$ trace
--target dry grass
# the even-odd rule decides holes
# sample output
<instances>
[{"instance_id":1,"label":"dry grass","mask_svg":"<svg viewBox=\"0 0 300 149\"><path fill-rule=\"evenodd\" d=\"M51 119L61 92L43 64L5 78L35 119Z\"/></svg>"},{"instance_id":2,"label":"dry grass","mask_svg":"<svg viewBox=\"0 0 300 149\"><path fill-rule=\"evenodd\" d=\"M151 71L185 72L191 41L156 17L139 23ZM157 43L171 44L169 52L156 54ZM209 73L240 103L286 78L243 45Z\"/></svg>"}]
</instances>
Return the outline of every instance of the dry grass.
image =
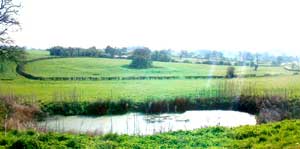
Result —
<instances>
[{"instance_id":1,"label":"dry grass","mask_svg":"<svg viewBox=\"0 0 300 149\"><path fill-rule=\"evenodd\" d=\"M12 95L10 96L0 96L0 101L2 106L7 110L3 110L3 111L2 115L6 116L2 118L3 122L2 124L5 129L14 129L23 130L29 128L34 128L35 124L35 120L37 116L41 113L41 111L38 106L34 105L27 105L18 103L18 97Z\"/></svg>"}]
</instances>

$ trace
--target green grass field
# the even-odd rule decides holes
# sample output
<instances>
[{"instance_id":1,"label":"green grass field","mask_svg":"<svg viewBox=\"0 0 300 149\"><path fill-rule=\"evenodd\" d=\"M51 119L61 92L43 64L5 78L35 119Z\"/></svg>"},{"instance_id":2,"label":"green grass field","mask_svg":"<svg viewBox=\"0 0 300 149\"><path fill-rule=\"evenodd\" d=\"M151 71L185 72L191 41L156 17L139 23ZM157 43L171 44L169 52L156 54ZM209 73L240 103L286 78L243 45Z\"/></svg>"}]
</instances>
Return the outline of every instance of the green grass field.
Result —
<instances>
[{"instance_id":1,"label":"green grass field","mask_svg":"<svg viewBox=\"0 0 300 149\"><path fill-rule=\"evenodd\" d=\"M254 88L257 92L257 94L264 94L266 90L275 92L280 90L281 94L285 89L289 90L293 90L292 96L300 96L300 83L299 85L300 77L298 76L288 76L284 77L266 77L258 78L236 79L228 80L222 79L204 80L206 79L192 80L145 80L111 81L38 81L28 80L21 78L11 81L0 81L0 92L3 94L7 94L11 93L22 96L35 97L42 101L50 101L59 96L64 96L65 99L70 99L74 93L82 100L113 99L126 99L137 100L154 99L152 100L161 99L165 99L179 97L194 97L203 96L199 92L204 89L217 89L224 84L230 89L235 92L243 92L247 91L249 87Z\"/></svg>"},{"instance_id":2,"label":"green grass field","mask_svg":"<svg viewBox=\"0 0 300 149\"><path fill-rule=\"evenodd\" d=\"M29 98L34 98L42 102L54 100L59 97L65 100L73 98L74 94L81 100L89 101L101 99L128 99L136 101L150 99L156 100L163 99L171 99L177 97L191 97L212 96L215 94L202 94L203 90L211 90L218 89L224 85L237 94L247 91L250 87L255 89L257 94L265 94L265 90L282 93L285 89L292 90L291 96L300 96L300 83L300 76L296 75L286 75L274 77L247 78L243 79L205 79L189 80L185 79L171 80L126 80L104 81L37 81L25 79L15 73L15 64L10 63L6 72L0 74L0 94L13 94ZM122 66L127 64L131 61L123 60L88 58L64 58L62 59L42 60L27 65L26 70L36 75L49 76L62 76L85 75L87 76L95 74L111 76L118 75L208 75L211 70L215 70L214 73L219 74L225 73L227 67L223 66L217 66L193 64L173 63L165 63L155 62L154 65L160 67L142 70L130 69ZM289 74L285 70L279 67L261 67L257 73L284 73ZM47 57L47 51L40 51L34 52L29 52L30 58ZM14 80L6 80L7 77ZM237 70L242 69L240 66Z\"/></svg>"},{"instance_id":3,"label":"green grass field","mask_svg":"<svg viewBox=\"0 0 300 149\"><path fill-rule=\"evenodd\" d=\"M25 71L36 76L49 77L91 77L124 76L209 76L213 75L224 76L226 75L227 66L197 64L177 63L157 62L153 62L154 67L147 69L132 69L127 67L131 61L129 60L117 59L95 58L61 58L59 59L55 59L43 60L30 63L25 66ZM236 66L236 75L249 74L263 75L266 74L291 74L291 72L285 70L281 67L260 67L258 71L254 71L253 68L245 66L246 67Z\"/></svg>"},{"instance_id":4,"label":"green grass field","mask_svg":"<svg viewBox=\"0 0 300 149\"><path fill-rule=\"evenodd\" d=\"M49 51L41 50L29 50L25 51L29 54L27 54L27 60L37 59L38 58L49 57L50 55Z\"/></svg>"}]
</instances>

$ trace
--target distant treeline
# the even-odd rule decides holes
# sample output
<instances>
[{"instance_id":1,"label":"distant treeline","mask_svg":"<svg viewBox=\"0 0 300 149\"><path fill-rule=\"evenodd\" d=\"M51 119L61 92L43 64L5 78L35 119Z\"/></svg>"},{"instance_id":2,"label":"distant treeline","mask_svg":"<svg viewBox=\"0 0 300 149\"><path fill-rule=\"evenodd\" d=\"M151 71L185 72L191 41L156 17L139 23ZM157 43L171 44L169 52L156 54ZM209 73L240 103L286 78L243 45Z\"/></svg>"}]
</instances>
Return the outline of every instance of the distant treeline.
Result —
<instances>
[{"instance_id":1,"label":"distant treeline","mask_svg":"<svg viewBox=\"0 0 300 149\"><path fill-rule=\"evenodd\" d=\"M120 57L120 58L126 54L127 53L127 49L125 48L115 48L108 46L104 49L97 49L96 47L86 48L88 49L83 48L69 47L68 48L57 46L49 49L47 49L50 53L51 56L55 56L72 57L84 56L87 57L105 57L109 58ZM126 58L125 56L124 58Z\"/></svg>"},{"instance_id":2,"label":"distant treeline","mask_svg":"<svg viewBox=\"0 0 300 149\"><path fill-rule=\"evenodd\" d=\"M203 64L218 65L248 66L253 66L257 65L266 64L269 66L278 66L284 63L296 61L299 61L297 57L281 55L282 56L274 56L268 53L254 53L243 51L245 52L238 52L233 54L231 53L228 57L228 53L220 51L205 50L189 51L183 50L179 52L173 51L175 50L151 50L151 61L171 62L175 62L192 63L194 62L185 58L190 58L198 60L198 61L193 63ZM122 58L131 59L134 48L124 48L126 47L121 48L108 46L103 49L98 49L95 47L86 48L66 47L56 46L49 49L48 50L52 56L75 57L81 56L86 57L92 57L115 58ZM143 49L147 47L139 47Z\"/></svg>"},{"instance_id":3,"label":"distant treeline","mask_svg":"<svg viewBox=\"0 0 300 149\"><path fill-rule=\"evenodd\" d=\"M98 49L95 47L88 48L86 49L84 48L68 47L67 48L59 46L56 46L49 49L47 49L50 53L51 56L55 56L72 57L76 57L80 56L87 57L95 57L114 58L131 58L131 51L126 48L119 48L108 46L104 49ZM172 61L171 52L170 50L161 50L159 51L155 51L151 52L151 60L153 61L157 61L168 62Z\"/></svg>"}]
</instances>

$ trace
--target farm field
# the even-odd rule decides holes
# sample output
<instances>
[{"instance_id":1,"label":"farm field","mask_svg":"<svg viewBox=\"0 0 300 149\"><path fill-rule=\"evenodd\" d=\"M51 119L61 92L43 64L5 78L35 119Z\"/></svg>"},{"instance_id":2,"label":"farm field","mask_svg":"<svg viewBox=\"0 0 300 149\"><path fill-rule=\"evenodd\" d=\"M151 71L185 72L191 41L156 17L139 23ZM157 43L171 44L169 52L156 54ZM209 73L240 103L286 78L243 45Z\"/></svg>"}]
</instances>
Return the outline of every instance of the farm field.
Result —
<instances>
[{"instance_id":1,"label":"farm field","mask_svg":"<svg viewBox=\"0 0 300 149\"><path fill-rule=\"evenodd\" d=\"M27 60L31 60L39 58L47 57L51 56L49 55L50 53L48 51L44 50L27 50L26 52L28 53L26 58Z\"/></svg>"},{"instance_id":2,"label":"farm field","mask_svg":"<svg viewBox=\"0 0 300 149\"><path fill-rule=\"evenodd\" d=\"M108 81L38 81L28 80L21 77L12 81L0 80L0 90L2 94L7 94L12 93L23 96L35 97L42 101L52 101L56 95L64 95L67 99L72 97L71 94L76 94L82 100L113 99L129 99L133 100L158 99L165 99L177 97L185 97L189 96L193 97L206 96L202 94L200 94L201 90L216 90L227 86L228 90L232 90L237 92L237 95L242 90L246 91L250 88L255 88L258 94L264 94L265 89L274 92L278 91L282 93L285 89L289 90L293 90L293 96L299 96L300 84L296 82L300 82L300 76L297 75L293 76L264 77L260 78L234 79L229 80L221 79L205 79L189 80L185 79L175 80L130 80ZM214 96L212 95L205 95L208 96Z\"/></svg>"},{"instance_id":3,"label":"farm field","mask_svg":"<svg viewBox=\"0 0 300 149\"><path fill-rule=\"evenodd\" d=\"M96 58L61 58L57 59L51 59L32 62L25 65L25 72L26 72L35 76L48 77L105 77L112 76L116 77L137 76L180 76L178 77L187 76L226 76L226 71L228 66L214 65L197 64L181 63L153 62L154 67L147 69L132 69L128 67L131 61L130 60L118 59ZM246 66L236 66L236 75L255 74L258 76L262 76L266 74L274 75L275 74L281 74L285 75L292 74L291 72L287 71L281 67L260 67L258 71L254 71L253 68Z\"/></svg>"},{"instance_id":4,"label":"farm field","mask_svg":"<svg viewBox=\"0 0 300 149\"><path fill-rule=\"evenodd\" d=\"M38 81L30 80L16 74L15 70L16 64L10 63L6 72L0 75L0 90L1 94L13 94L29 98L34 98L41 102L47 102L52 101L59 96L64 100L71 100L75 94L78 99L85 101L89 101L111 99L117 100L122 99L127 99L135 101L148 100L174 99L176 97L209 97L216 96L216 92L210 92L226 88L232 91L237 95L247 92L251 88L256 90L255 93L259 95L265 94L265 91L271 91L274 93L278 92L282 94L286 90L291 91L291 97L300 96L300 93L296 91L300 89L300 76L296 75L286 75L271 77L247 78L225 79L186 79L164 80L124 80L102 81ZM29 68L33 68L33 75L36 70L38 75L49 76L71 76L72 74L79 75L91 75L99 71L99 67L102 74L113 75L156 75L151 69L156 69L161 70L162 74L183 75L195 75L193 68L199 68L194 70L202 75L208 75L210 67L220 67L221 71L215 72L217 74L225 73L227 66L216 66L195 64L173 63L154 62L157 65L163 66L163 68L154 68L143 70L134 70L121 67L127 64L129 60L109 59L85 58L64 58L60 59L43 60L28 64L25 70L31 72ZM261 67L259 73L270 73L269 69L275 72L290 73L279 67ZM29 58L33 58L46 57L48 51L29 51ZM71 68L74 67L78 69L78 71L63 69L62 66ZM84 68L84 65L91 65L92 68ZM56 71L55 66L62 69ZM63 61L63 65L59 65L60 62ZM47 71L49 69L53 71Z\"/></svg>"}]
</instances>

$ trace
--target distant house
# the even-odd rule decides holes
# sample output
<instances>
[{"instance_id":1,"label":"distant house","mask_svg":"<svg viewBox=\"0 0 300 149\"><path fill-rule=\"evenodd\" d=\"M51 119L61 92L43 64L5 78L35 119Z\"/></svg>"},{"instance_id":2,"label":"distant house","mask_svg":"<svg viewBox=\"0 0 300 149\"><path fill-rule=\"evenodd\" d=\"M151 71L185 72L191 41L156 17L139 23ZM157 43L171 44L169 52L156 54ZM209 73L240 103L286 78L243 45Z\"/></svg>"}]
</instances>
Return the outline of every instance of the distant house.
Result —
<instances>
[{"instance_id":1,"label":"distant house","mask_svg":"<svg viewBox=\"0 0 300 149\"><path fill-rule=\"evenodd\" d=\"M130 56L124 55L120 55L122 56L115 55L114 58L125 59L126 59Z\"/></svg>"}]
</instances>

